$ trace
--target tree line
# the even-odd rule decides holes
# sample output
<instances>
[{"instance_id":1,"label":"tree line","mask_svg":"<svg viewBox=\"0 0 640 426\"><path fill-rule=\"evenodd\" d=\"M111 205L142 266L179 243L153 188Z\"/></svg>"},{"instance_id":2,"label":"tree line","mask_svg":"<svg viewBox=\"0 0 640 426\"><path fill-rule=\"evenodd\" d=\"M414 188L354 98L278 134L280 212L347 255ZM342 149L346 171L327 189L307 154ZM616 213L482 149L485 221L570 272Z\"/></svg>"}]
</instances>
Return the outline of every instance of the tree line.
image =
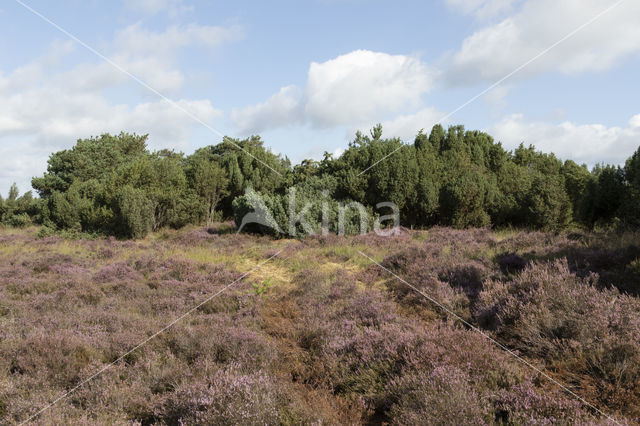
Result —
<instances>
[{"instance_id":1,"label":"tree line","mask_svg":"<svg viewBox=\"0 0 640 426\"><path fill-rule=\"evenodd\" d=\"M327 152L321 161L307 160L293 166L289 159L267 150L258 135L243 140L224 138L221 143L201 148L189 155L167 150L151 152L146 145L147 136L124 133L78 140L73 148L50 154L46 173L31 180L38 197L29 192L21 196L14 184L6 200L0 198L0 220L7 226L21 227L34 223L43 225L43 234L61 231L138 238L164 227L179 228L189 224L209 223L234 216L237 222L251 207L251 194L258 194L281 225L288 223L284 213L291 202L301 206L308 202L312 206L304 213L313 225L321 221L322 203L330 206L330 216L335 218L339 206L354 202L362 203L371 213L379 202L390 201L398 205L402 225L418 227L441 225L457 227L508 226L541 229L561 229L569 226L596 227L638 227L640 219L640 147L622 166L600 164L590 169L571 160L562 161L553 154L538 151L532 146L521 146L508 152L488 134L480 131L466 131L462 125L445 128L436 124L429 133L420 131L411 145L398 138L382 138L382 126L378 125L368 135L358 132L343 154L336 158ZM346 220L355 229L357 214L351 211ZM263 227L254 226L253 232L273 232ZM295 201L290 190L295 187Z\"/></svg>"}]
</instances>

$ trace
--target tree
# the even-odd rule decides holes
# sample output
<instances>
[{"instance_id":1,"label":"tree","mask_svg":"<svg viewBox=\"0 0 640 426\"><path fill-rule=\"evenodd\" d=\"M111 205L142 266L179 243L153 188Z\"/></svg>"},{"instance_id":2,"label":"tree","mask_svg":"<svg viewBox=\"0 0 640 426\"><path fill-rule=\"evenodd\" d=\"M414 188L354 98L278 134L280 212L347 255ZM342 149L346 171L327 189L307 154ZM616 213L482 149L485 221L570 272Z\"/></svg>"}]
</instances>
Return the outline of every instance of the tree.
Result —
<instances>
[{"instance_id":1,"label":"tree","mask_svg":"<svg viewBox=\"0 0 640 426\"><path fill-rule=\"evenodd\" d=\"M371 135L372 140L376 141L381 139L382 135L382 131L383 129L382 124L379 123L375 126L374 126L370 133Z\"/></svg>"},{"instance_id":2,"label":"tree","mask_svg":"<svg viewBox=\"0 0 640 426\"><path fill-rule=\"evenodd\" d=\"M297 184L303 183L314 176L318 176L321 172L320 163L314 160L310 159L303 159L300 164L294 166L293 171L293 179L294 185L299 185Z\"/></svg>"},{"instance_id":3,"label":"tree","mask_svg":"<svg viewBox=\"0 0 640 426\"><path fill-rule=\"evenodd\" d=\"M338 182L336 197L340 199L351 199L369 206L374 206L379 202L390 201L396 204L401 211L401 216L404 223L415 223L416 215L413 210L417 205L420 190L427 198L428 210L432 210L431 203L435 198L428 180L429 172L422 175L422 182L417 158L415 145L406 145L399 138L382 139L382 125L377 125L371 132L371 138L357 131L354 141L350 143L348 149L330 166L324 161L323 168L330 171L337 178Z\"/></svg>"},{"instance_id":4,"label":"tree","mask_svg":"<svg viewBox=\"0 0 640 426\"><path fill-rule=\"evenodd\" d=\"M117 207L117 221L116 225L120 235L123 235L132 238L143 238L154 229L154 203L148 198L143 190L137 189L129 185L126 185L119 189L115 199Z\"/></svg>"},{"instance_id":5,"label":"tree","mask_svg":"<svg viewBox=\"0 0 640 426\"><path fill-rule=\"evenodd\" d=\"M415 136L414 142L414 146L416 150L422 150L426 149L430 147L429 136L423 132L423 129L421 129L416 137Z\"/></svg>"},{"instance_id":6,"label":"tree","mask_svg":"<svg viewBox=\"0 0 640 426\"><path fill-rule=\"evenodd\" d=\"M512 161L506 161L496 175L496 182L498 190L498 194L489 211L491 216L492 223L499 226L511 225L518 226L527 226L527 216L525 210L525 201L532 184L532 174L525 168L519 166Z\"/></svg>"},{"instance_id":7,"label":"tree","mask_svg":"<svg viewBox=\"0 0 640 426\"><path fill-rule=\"evenodd\" d=\"M461 228L472 226L487 226L490 222L490 217L486 210L489 203L489 182L481 168L473 164L465 150L458 146L447 151L442 158L444 164L442 185L440 190L439 205L440 203L439 221L443 224Z\"/></svg>"},{"instance_id":8,"label":"tree","mask_svg":"<svg viewBox=\"0 0 640 426\"><path fill-rule=\"evenodd\" d=\"M75 180L85 181L91 179L101 179L113 172L120 165L134 158L148 154L146 147L147 135L139 135L124 133L114 136L105 133L99 137L79 140L71 150L63 150L52 154L49 158L47 171L43 176L32 179L32 185L41 197L46 198L51 195L53 191L65 192Z\"/></svg>"},{"instance_id":9,"label":"tree","mask_svg":"<svg viewBox=\"0 0 640 426\"><path fill-rule=\"evenodd\" d=\"M583 219L586 224L592 227L597 224L605 225L610 223L621 214L621 209L627 189L625 185L624 172L621 168L609 165L605 166L600 165L596 165L592 172L593 179L587 185L582 203L583 205Z\"/></svg>"},{"instance_id":10,"label":"tree","mask_svg":"<svg viewBox=\"0 0 640 426\"><path fill-rule=\"evenodd\" d=\"M441 149L441 146L445 138L445 132L443 126L439 124L435 124L433 127L429 136L429 142L435 149L438 153Z\"/></svg>"},{"instance_id":11,"label":"tree","mask_svg":"<svg viewBox=\"0 0 640 426\"><path fill-rule=\"evenodd\" d=\"M154 231L166 226L179 227L197 221L197 212L193 212L193 217L184 219L184 215L190 213L181 210L185 207L181 201L187 199L187 182L183 166L183 159L182 154L165 151L135 158L119 167L112 173L106 183L110 193L115 195L123 187L128 186L144 192L146 199L153 207L152 216L149 221Z\"/></svg>"},{"instance_id":12,"label":"tree","mask_svg":"<svg viewBox=\"0 0 640 426\"><path fill-rule=\"evenodd\" d=\"M626 162L624 169L624 176L626 187L625 195L623 201L623 210L624 218L631 224L636 225L640 225L640 146Z\"/></svg>"},{"instance_id":13,"label":"tree","mask_svg":"<svg viewBox=\"0 0 640 426\"><path fill-rule=\"evenodd\" d=\"M440 145L440 150L441 152L453 149L462 149L464 145L464 135L465 133L464 126L460 125L452 126L449 127L445 136Z\"/></svg>"},{"instance_id":14,"label":"tree","mask_svg":"<svg viewBox=\"0 0 640 426\"><path fill-rule=\"evenodd\" d=\"M80 220L79 198L77 192L71 191L64 193L55 190L48 198L48 204L49 218L53 224L61 229L66 229L76 231L82 231L82 224Z\"/></svg>"},{"instance_id":15,"label":"tree","mask_svg":"<svg viewBox=\"0 0 640 426\"><path fill-rule=\"evenodd\" d=\"M227 195L223 197L220 203L223 215L229 216L233 215L232 203L233 199L243 194L247 187L263 193L283 193L285 189L292 184L292 173L290 161L267 150L259 136L253 136L250 138L241 140L225 137L221 143L199 149L191 156L203 156L210 162L215 162L224 169L229 182Z\"/></svg>"},{"instance_id":16,"label":"tree","mask_svg":"<svg viewBox=\"0 0 640 426\"><path fill-rule=\"evenodd\" d=\"M417 165L417 179L416 196L411 205L411 216L413 217L408 218L409 223L423 225L429 225L435 223L437 213L439 205L440 180L439 178L442 173L438 156L438 149L428 139L423 133L419 133L414 142Z\"/></svg>"},{"instance_id":17,"label":"tree","mask_svg":"<svg viewBox=\"0 0 640 426\"><path fill-rule=\"evenodd\" d=\"M191 163L187 165L187 174L190 186L204 202L206 206L206 216L207 224L214 222L216 209L221 199L228 195L228 182L225 170L216 163L207 161L204 157L200 157L194 159Z\"/></svg>"},{"instance_id":18,"label":"tree","mask_svg":"<svg viewBox=\"0 0 640 426\"><path fill-rule=\"evenodd\" d=\"M205 147L188 156L168 150L150 152L145 145L147 137L123 133L78 140L73 148L50 154L46 174L31 181L41 199L34 199L30 192L20 196L14 183L6 200L0 200L0 219L4 224L42 223L54 228L138 238L166 226L177 228L192 223L210 223L220 215L227 217L245 212L250 204L245 192L248 188L263 196L278 213L275 222L285 221L283 213L292 199L288 188L296 187L295 203L310 201L313 206L308 218L316 224L323 210L322 200L329 200L331 214L336 214L339 203L359 202L372 211L378 202L391 201L400 209L401 224L415 226L441 224L459 227L496 225L559 229L575 221L591 226L612 223L618 218L631 225L640 225L640 148L626 163L624 169L612 166L596 166L591 172L572 161L564 161L523 144L509 153L486 132L465 130L463 126L451 126L446 130L437 123L428 135L420 131L411 145L397 138L383 138L383 127L378 124L368 133L357 132L347 149L337 159L327 152L321 161L305 160L292 168L289 160L266 149L258 135L242 140L226 138L219 144ZM354 215L350 220L355 227L357 221Z\"/></svg>"},{"instance_id":19,"label":"tree","mask_svg":"<svg viewBox=\"0 0 640 426\"><path fill-rule=\"evenodd\" d=\"M574 218L577 221L584 222L586 214L584 202L585 198L585 194L590 183L594 178L585 165L579 166L574 162L570 160L566 160L562 168L561 173L565 182L565 189L571 201Z\"/></svg>"},{"instance_id":20,"label":"tree","mask_svg":"<svg viewBox=\"0 0 640 426\"><path fill-rule=\"evenodd\" d=\"M41 208L40 201L33 198L31 190L20 196L18 186L14 182L9 191L8 197L5 201L0 196L0 223L14 227L23 227L31 224L35 222L41 222L40 213Z\"/></svg>"},{"instance_id":21,"label":"tree","mask_svg":"<svg viewBox=\"0 0 640 426\"><path fill-rule=\"evenodd\" d=\"M12 202L13 201L17 200L17 199L19 195L19 190L16 183L13 183L11 187L10 188L8 196L8 201Z\"/></svg>"},{"instance_id":22,"label":"tree","mask_svg":"<svg viewBox=\"0 0 640 426\"><path fill-rule=\"evenodd\" d=\"M532 184L525 200L527 224L534 227L546 229L558 229L564 227L570 223L572 215L571 203L569 197L564 189L564 183L562 177L558 175L546 175L541 173L537 173L532 180Z\"/></svg>"},{"instance_id":23,"label":"tree","mask_svg":"<svg viewBox=\"0 0 640 426\"><path fill-rule=\"evenodd\" d=\"M499 164L491 164L500 161L500 148L494 142L492 137L485 132L477 131L466 131L464 134L464 145L468 151L472 162L488 170L492 170Z\"/></svg>"}]
</instances>

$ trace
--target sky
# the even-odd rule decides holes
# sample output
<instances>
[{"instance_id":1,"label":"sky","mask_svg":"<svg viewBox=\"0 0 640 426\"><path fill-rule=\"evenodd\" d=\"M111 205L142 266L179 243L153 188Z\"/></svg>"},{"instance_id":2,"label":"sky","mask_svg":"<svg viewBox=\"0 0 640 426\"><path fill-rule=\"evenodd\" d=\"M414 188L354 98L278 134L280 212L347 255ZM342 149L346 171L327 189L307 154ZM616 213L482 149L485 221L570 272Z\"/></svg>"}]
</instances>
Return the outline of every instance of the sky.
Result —
<instances>
[{"instance_id":1,"label":"sky","mask_svg":"<svg viewBox=\"0 0 640 426\"><path fill-rule=\"evenodd\" d=\"M123 131L149 135L150 149L169 148L189 154L199 147L219 143L224 135L240 139L259 133L267 147L298 162L306 158L320 159L325 151L339 155L356 133L382 123L385 137L399 137L410 144L420 129L428 131L437 123L487 131L509 151L522 142L590 166L600 162L622 164L640 145L640 0L436 0L432 1L334 0L207 1L187 0L70 0L55 2L39 0L5 0L0 3L0 193L5 195L14 181L22 191L30 190L30 179L45 172L47 158L52 152L73 147L77 139Z\"/></svg>"}]
</instances>

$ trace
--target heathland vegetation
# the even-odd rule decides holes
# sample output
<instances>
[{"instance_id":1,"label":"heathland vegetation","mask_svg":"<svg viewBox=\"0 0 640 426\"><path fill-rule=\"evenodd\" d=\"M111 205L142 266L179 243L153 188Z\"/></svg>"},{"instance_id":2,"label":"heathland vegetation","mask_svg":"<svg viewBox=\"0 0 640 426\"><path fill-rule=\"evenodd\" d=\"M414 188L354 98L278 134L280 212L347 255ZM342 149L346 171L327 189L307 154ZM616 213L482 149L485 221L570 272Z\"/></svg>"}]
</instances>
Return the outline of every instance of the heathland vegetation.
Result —
<instances>
[{"instance_id":1,"label":"heathland vegetation","mask_svg":"<svg viewBox=\"0 0 640 426\"><path fill-rule=\"evenodd\" d=\"M232 224L159 231L139 240L38 238L36 228L0 232L0 424L21 423L79 384L84 384L30 421L45 424L377 424L594 424L635 423L640 416L640 252L636 234L607 235L590 233L499 231L434 227L427 231L406 230L390 239L374 235L344 237L333 235L294 239L236 234ZM523 363L468 326L472 325L505 345L529 364ZM132 352L128 352L198 304L198 308ZM392 272L442 305L438 307L388 272ZM574 394L568 393L541 373L565 385ZM360 252L380 263L387 271L374 264ZM111 367L84 383L115 360ZM232 287L207 300L235 281Z\"/></svg>"},{"instance_id":2,"label":"heathland vegetation","mask_svg":"<svg viewBox=\"0 0 640 426\"><path fill-rule=\"evenodd\" d=\"M537 152L534 147L521 145L513 151L507 151L488 134L478 131L467 131L461 126L443 127L436 124L429 134L420 132L411 145L396 139L383 139L381 126L377 126L367 135L358 132L347 150L337 158L327 153L322 161L306 160L293 166L289 160L267 150L258 136L243 140L225 139L219 144L205 147L188 156L168 150L150 152L146 145L146 137L124 133L79 140L73 148L51 154L46 174L31 181L39 197L27 193L20 197L16 187L12 187L7 200L0 200L0 215L3 223L12 226L26 226L31 223L42 224L44 236L58 231L133 238L139 238L165 227L175 228L233 217L237 219L247 213L251 194L260 196L282 229L288 229L289 217L285 215L290 202L300 207L309 202L313 206L304 212L309 223L315 225L321 223L322 203L328 203L330 217L336 218L338 206L358 202L372 214L386 214L375 207L381 202L392 202L399 208L401 224L408 227L450 226L456 228L494 226L549 230L576 225L585 229L626 228L640 225L640 150L635 152L623 167L601 164L589 169L570 160L562 161L550 153ZM346 232L355 233L358 216L350 211ZM264 232L268 229L253 226L250 230Z\"/></svg>"},{"instance_id":3,"label":"heathland vegetation","mask_svg":"<svg viewBox=\"0 0 640 426\"><path fill-rule=\"evenodd\" d=\"M265 149L258 136L245 140L228 139L187 156L169 151L149 152L145 136L124 134L79 140L73 148L51 154L46 174L31 181L38 198L12 187L6 200L0 200L0 391L0 424L285 424L430 424L457 425L638 424L640 417L640 177L640 149L621 167L600 164L590 169L522 145L510 153L486 134L456 126L418 134L413 144L383 138L379 125L368 136L358 133L343 155L295 164ZM399 210L402 227L392 236L356 235L276 233L273 229L289 230L291 204L316 228L326 215L333 222L342 206L359 202L371 217L386 214L379 202L392 202ZM250 233L237 233L237 226L257 199L270 211L275 226L248 225ZM347 214L346 234L359 234L357 211Z\"/></svg>"}]
</instances>

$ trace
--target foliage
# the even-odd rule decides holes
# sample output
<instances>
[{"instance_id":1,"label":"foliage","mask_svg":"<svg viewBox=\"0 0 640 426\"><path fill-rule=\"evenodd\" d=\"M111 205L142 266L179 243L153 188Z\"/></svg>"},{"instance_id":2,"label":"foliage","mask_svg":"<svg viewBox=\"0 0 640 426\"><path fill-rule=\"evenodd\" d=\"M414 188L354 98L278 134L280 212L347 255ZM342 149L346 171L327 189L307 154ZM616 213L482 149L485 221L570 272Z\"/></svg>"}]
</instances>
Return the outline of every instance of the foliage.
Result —
<instances>
[{"instance_id":1,"label":"foliage","mask_svg":"<svg viewBox=\"0 0 640 426\"><path fill-rule=\"evenodd\" d=\"M136 238L144 237L147 233L166 227L181 227L187 224L213 220L216 216L216 208L221 197L226 194L227 180L224 172L218 164L207 163L201 155L185 159L183 155L165 150L152 153L146 149L146 136L123 134L116 136L104 135L97 139L80 140L73 149L51 154L47 173L42 178L34 178L32 183L42 198L44 207L42 211L44 223L53 228Z\"/></svg>"},{"instance_id":2,"label":"foliage","mask_svg":"<svg viewBox=\"0 0 640 426\"><path fill-rule=\"evenodd\" d=\"M146 146L147 136L123 133L78 140L73 148L50 154L46 174L31 181L40 198L35 199L28 193L20 197L16 188L11 188L8 200L0 200L1 221L6 225L19 227L38 222L54 230L138 238L163 228L177 228L235 217L239 227L246 214L253 212L247 191L253 191L264 199L277 225L286 233L301 235L310 231L297 225L296 232L290 233L289 202L300 210L308 200L310 206L304 215L315 230L320 228L323 202L328 201L331 224L338 219L340 204L361 203L369 213L381 202L392 202L399 208L400 224L408 227L449 226L459 228L493 226L559 230L573 226L592 228L640 227L640 149L621 167L597 164L591 171L569 160L563 162L553 154L536 151L535 147L522 145L508 152L486 132L467 130L461 125L445 128L435 124L428 135L421 130L410 145L397 138L384 138L382 126L377 124L368 135L358 131L346 150L337 158L327 152L321 161L306 159L292 167L290 160L266 149L259 135L241 140L226 137L218 144L200 148L188 156L166 150L151 153ZM347 215L348 233L358 233L357 219L351 210ZM272 233L271 228L252 225L242 229L253 232Z\"/></svg>"},{"instance_id":3,"label":"foliage","mask_svg":"<svg viewBox=\"0 0 640 426\"><path fill-rule=\"evenodd\" d=\"M491 281L485 283L486 288L479 296L474 315L479 324L497 331L498 335L511 346L526 354L546 359L549 362L562 363L575 374L585 374L592 378L600 392L597 397L608 405L621 408L640 395L640 387L636 378L640 375L640 347L629 342L640 342L640 304L636 298L620 294L617 290L597 290L597 279L595 275L582 279L570 273L565 260L552 263L532 265L509 282ZM639 406L628 406L629 411L640 411Z\"/></svg>"},{"instance_id":4,"label":"foliage","mask_svg":"<svg viewBox=\"0 0 640 426\"><path fill-rule=\"evenodd\" d=\"M640 225L640 148L627 160L624 168L624 172L626 187L624 192L622 205L623 215L631 224L636 226Z\"/></svg>"},{"instance_id":5,"label":"foliage","mask_svg":"<svg viewBox=\"0 0 640 426\"><path fill-rule=\"evenodd\" d=\"M41 223L42 204L40 200L33 197L31 191L29 191L20 196L18 186L14 182L9 191L8 198L4 201L0 195L0 223L11 227L22 228L30 225L33 223Z\"/></svg>"},{"instance_id":6,"label":"foliage","mask_svg":"<svg viewBox=\"0 0 640 426\"><path fill-rule=\"evenodd\" d=\"M234 215L237 226L242 226L243 220L252 219L259 223L248 223L242 230L267 234L275 236L288 235L293 237L308 235L321 235L323 231L323 223L327 222L325 228L328 232L336 234L341 232L345 235L353 235L369 232L372 228L372 220L376 219L371 209L362 211L349 200L338 201L332 198L329 191L320 189L331 187L331 179L312 177L303 184L290 188L286 194L259 194L251 190L244 195L236 198L233 203ZM258 217L253 217L252 212L257 206L261 206L263 211L269 213Z\"/></svg>"}]
</instances>

